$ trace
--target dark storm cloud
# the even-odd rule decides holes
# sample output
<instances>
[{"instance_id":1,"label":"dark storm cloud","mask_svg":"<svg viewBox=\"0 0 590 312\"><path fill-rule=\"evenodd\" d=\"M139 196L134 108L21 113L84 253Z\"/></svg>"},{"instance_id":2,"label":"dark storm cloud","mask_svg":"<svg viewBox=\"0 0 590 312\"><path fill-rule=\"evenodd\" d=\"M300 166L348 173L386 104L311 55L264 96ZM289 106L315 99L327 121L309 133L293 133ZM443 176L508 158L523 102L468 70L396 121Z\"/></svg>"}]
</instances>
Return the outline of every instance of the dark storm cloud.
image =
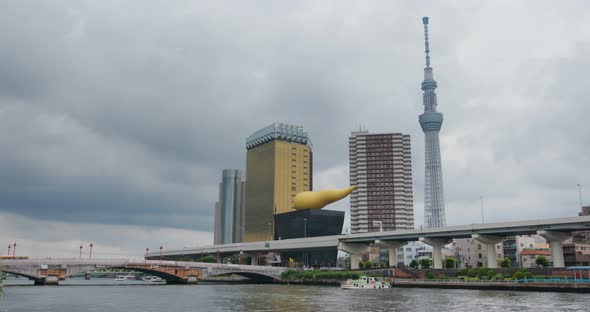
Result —
<instances>
[{"instance_id":1,"label":"dark storm cloud","mask_svg":"<svg viewBox=\"0 0 590 312\"><path fill-rule=\"evenodd\" d=\"M562 216L551 207L570 204L558 190L582 180L589 169L578 155L588 155L588 128L581 118L588 110L583 104L583 75L589 64L578 62L586 52L572 53L568 48L574 40L587 41L588 27L576 21L583 9L555 8L552 3L515 6L429 3L423 6L385 2L257 2L63 1L57 2L7 1L0 12L0 210L39 219L178 227L210 231L221 169L245 167L245 138L258 129L274 122L301 124L309 131L314 145L314 172L323 186L345 186L349 132L363 126L374 132L398 131L412 134L415 206L420 224L423 177L423 138L416 117L422 111L420 85L423 64L421 15L431 14L433 64L439 87L439 109L446 115L441 136L449 222L454 224L472 222L472 206L482 193L498 207L496 215L507 215L514 206L534 205L542 216ZM563 35L574 28L579 35ZM514 218L525 218L527 210ZM535 51L525 56L523 50Z\"/></svg>"}]
</instances>

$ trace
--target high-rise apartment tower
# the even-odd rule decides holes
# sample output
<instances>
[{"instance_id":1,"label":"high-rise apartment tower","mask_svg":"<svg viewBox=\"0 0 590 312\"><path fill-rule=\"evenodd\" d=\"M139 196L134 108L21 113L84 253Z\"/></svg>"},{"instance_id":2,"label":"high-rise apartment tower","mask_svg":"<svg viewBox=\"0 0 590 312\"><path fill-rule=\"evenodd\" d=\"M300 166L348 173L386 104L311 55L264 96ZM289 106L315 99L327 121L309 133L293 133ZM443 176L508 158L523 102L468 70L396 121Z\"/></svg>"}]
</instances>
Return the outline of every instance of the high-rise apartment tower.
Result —
<instances>
[{"instance_id":1,"label":"high-rise apartment tower","mask_svg":"<svg viewBox=\"0 0 590 312\"><path fill-rule=\"evenodd\" d=\"M350 195L351 215L351 233L386 231L405 229L412 229L414 225L413 196L412 179L411 150L410 135L398 133L370 134L366 131L352 132L349 141L350 177L350 184L359 187Z\"/></svg>"},{"instance_id":2,"label":"high-rise apartment tower","mask_svg":"<svg viewBox=\"0 0 590 312\"><path fill-rule=\"evenodd\" d=\"M256 132L247 138L246 142L247 154L246 174L247 178L246 189L245 224L245 242L271 240L274 236L274 215L293 211L293 199L297 193L312 190L312 151L310 141L307 132L300 126L296 126L279 123L275 123Z\"/></svg>"},{"instance_id":3,"label":"high-rise apartment tower","mask_svg":"<svg viewBox=\"0 0 590 312\"><path fill-rule=\"evenodd\" d=\"M214 244L225 244L242 242L243 236L244 202L244 183L242 174L239 170L227 169L222 172L222 181L219 190L219 199L216 203L215 208L215 217L214 240Z\"/></svg>"},{"instance_id":4,"label":"high-rise apartment tower","mask_svg":"<svg viewBox=\"0 0 590 312\"><path fill-rule=\"evenodd\" d=\"M423 97L424 113L419 116L419 122L424 133L425 137L425 180L424 203L424 219L425 227L429 228L446 226L443 187L443 183L439 137L439 132L443 122L443 115L436 110L437 104L437 99L435 91L437 84L433 77L433 70L430 64L428 28L429 18L423 17L425 44L425 57L424 80L421 85L423 92Z\"/></svg>"}]
</instances>

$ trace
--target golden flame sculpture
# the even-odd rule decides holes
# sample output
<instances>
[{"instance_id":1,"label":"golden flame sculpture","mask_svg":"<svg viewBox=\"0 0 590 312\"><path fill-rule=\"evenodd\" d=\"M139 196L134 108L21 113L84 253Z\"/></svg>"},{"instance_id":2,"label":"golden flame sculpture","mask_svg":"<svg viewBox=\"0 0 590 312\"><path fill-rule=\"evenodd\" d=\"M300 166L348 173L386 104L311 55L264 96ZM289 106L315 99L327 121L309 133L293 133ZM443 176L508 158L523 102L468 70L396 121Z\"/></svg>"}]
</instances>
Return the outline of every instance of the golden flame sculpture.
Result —
<instances>
[{"instance_id":1,"label":"golden flame sculpture","mask_svg":"<svg viewBox=\"0 0 590 312\"><path fill-rule=\"evenodd\" d=\"M331 203L335 202L351 194L353 190L357 188L357 186L353 186L343 189L335 189L323 190L315 192L309 191L305 191L297 194L294 199L294 207L296 210L309 209L320 209Z\"/></svg>"}]
</instances>

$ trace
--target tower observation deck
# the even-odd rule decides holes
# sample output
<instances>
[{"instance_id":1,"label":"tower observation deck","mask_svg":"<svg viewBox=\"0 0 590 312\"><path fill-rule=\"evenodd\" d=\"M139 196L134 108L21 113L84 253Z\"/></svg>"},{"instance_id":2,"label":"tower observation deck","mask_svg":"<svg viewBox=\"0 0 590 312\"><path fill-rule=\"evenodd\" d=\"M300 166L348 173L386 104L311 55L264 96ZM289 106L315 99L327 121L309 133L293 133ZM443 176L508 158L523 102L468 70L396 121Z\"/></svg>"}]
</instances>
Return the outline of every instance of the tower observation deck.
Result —
<instances>
[{"instance_id":1,"label":"tower observation deck","mask_svg":"<svg viewBox=\"0 0 590 312\"><path fill-rule=\"evenodd\" d=\"M439 132L443 122L443 115L437 111L437 99L435 91L437 84L433 77L433 69L430 65L430 55L428 29L429 17L423 17L425 45L425 58L424 79L421 85L423 92L423 97L424 113L419 116L419 122L425 135L425 181L424 204L424 219L425 227L429 228L442 227L446 225L445 216L444 196L439 137Z\"/></svg>"}]
</instances>

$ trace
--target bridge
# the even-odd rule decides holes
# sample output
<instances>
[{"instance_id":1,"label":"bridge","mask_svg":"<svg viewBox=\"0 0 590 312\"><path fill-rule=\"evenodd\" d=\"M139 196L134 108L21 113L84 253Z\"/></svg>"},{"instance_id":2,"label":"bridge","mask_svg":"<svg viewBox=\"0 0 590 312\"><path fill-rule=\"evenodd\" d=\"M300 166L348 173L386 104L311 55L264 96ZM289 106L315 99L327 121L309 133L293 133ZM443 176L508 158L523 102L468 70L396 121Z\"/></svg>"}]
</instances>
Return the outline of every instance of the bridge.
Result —
<instances>
[{"instance_id":1,"label":"bridge","mask_svg":"<svg viewBox=\"0 0 590 312\"><path fill-rule=\"evenodd\" d=\"M242 265L194 262L141 260L128 260L124 259L106 260L97 259L85 260L43 259L27 259L25 260L2 260L3 272L23 276L35 281L35 285L41 285L58 284L62 280L75 274L90 272L100 269L127 269L146 273L163 278L169 284L196 284L200 279L227 274L235 274L258 281L275 281L281 279L281 275L286 269L281 267Z\"/></svg>"},{"instance_id":2,"label":"bridge","mask_svg":"<svg viewBox=\"0 0 590 312\"><path fill-rule=\"evenodd\" d=\"M457 238L474 238L486 245L488 252L488 267L493 268L497 267L494 245L502 241L509 236L538 234L547 239L551 247L555 267L565 267L562 242L571 237L571 232L582 231L590 231L590 216L573 217L549 219L454 226L436 228L390 231L364 233L267 241L217 245L173 250L160 253L154 252L148 254L148 259L157 259L161 256L168 259L186 256L196 259L203 254L209 254L230 255L234 253L244 253L252 256L252 264L256 263L258 255L264 253L279 253L298 251L339 250L349 253L351 257L351 269L358 269L361 256L369 251L370 244L376 244L389 250L389 263L397 263L397 249L410 241L421 241L433 247L433 268L442 268L441 248Z\"/></svg>"}]
</instances>

